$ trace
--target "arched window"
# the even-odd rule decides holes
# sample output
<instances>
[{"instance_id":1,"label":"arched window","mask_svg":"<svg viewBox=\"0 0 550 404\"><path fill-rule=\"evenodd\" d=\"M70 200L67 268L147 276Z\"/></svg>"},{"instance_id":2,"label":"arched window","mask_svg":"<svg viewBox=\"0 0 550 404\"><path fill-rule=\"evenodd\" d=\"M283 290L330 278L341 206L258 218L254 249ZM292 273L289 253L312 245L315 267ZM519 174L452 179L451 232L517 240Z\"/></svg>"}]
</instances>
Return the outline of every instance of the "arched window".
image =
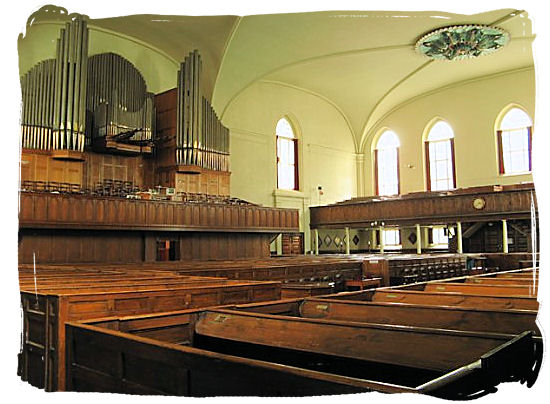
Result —
<instances>
[{"instance_id":1,"label":"arched window","mask_svg":"<svg viewBox=\"0 0 550 404\"><path fill-rule=\"evenodd\" d=\"M456 184L456 180L454 154L454 134L450 125L443 121L439 121L430 128L425 144L427 183L428 190L447 190L455 188Z\"/></svg>"},{"instance_id":2,"label":"arched window","mask_svg":"<svg viewBox=\"0 0 550 404\"><path fill-rule=\"evenodd\" d=\"M530 118L524 111L519 108L511 108L504 116L501 121L497 131L497 135L499 147L499 174L513 174L530 172L532 168L531 162L532 136L532 122Z\"/></svg>"},{"instance_id":3,"label":"arched window","mask_svg":"<svg viewBox=\"0 0 550 404\"><path fill-rule=\"evenodd\" d=\"M296 137L290 122L285 118L281 118L278 122L276 128L277 154L277 189L298 190L299 188L298 173L298 150Z\"/></svg>"},{"instance_id":4,"label":"arched window","mask_svg":"<svg viewBox=\"0 0 550 404\"><path fill-rule=\"evenodd\" d=\"M399 176L399 140L397 136L394 132L387 130L380 137L377 142L374 152L376 195L394 195L400 193Z\"/></svg>"}]
</instances>

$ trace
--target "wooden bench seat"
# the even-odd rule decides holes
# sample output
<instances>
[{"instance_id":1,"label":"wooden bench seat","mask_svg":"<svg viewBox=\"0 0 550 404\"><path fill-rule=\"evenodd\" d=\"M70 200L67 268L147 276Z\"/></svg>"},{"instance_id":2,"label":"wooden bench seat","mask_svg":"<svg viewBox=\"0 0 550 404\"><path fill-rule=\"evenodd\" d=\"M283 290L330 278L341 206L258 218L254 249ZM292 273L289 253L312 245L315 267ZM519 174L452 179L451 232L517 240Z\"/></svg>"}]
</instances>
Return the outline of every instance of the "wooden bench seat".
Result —
<instances>
[{"instance_id":1,"label":"wooden bench seat","mask_svg":"<svg viewBox=\"0 0 550 404\"><path fill-rule=\"evenodd\" d=\"M489 338L485 335L471 333L447 332L424 329L406 329L389 325L378 325L353 323L345 324L313 319L283 318L266 314L239 312L228 310L214 310L201 313L195 327L195 333L199 335L250 343L365 360L444 372L449 371L476 360L482 355L503 343L507 338L502 336Z\"/></svg>"}]
</instances>

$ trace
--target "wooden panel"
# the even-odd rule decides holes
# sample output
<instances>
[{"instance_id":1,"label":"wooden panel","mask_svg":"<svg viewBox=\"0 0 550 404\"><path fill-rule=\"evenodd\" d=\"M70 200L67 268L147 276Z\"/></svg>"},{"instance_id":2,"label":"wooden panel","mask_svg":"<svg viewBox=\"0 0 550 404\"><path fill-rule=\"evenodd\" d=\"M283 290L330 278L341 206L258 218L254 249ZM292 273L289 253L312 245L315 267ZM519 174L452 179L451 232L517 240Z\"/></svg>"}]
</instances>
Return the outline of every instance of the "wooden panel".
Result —
<instances>
[{"instance_id":1,"label":"wooden panel","mask_svg":"<svg viewBox=\"0 0 550 404\"><path fill-rule=\"evenodd\" d=\"M253 315L221 310L202 312L195 327L197 334L243 342L279 347L344 357L440 371L448 371L477 360L482 355L505 342L499 338L493 339L485 335L478 337L473 335L463 336L447 332L439 332L417 329L406 329L388 326L372 326L357 324L344 325L339 323L321 322L313 320L286 318L257 314ZM246 332L254 328L254 333ZM424 349L429 344L430 350Z\"/></svg>"},{"instance_id":2,"label":"wooden panel","mask_svg":"<svg viewBox=\"0 0 550 404\"><path fill-rule=\"evenodd\" d=\"M22 181L45 181L76 184L85 188L92 189L96 184L106 179L113 179L125 181L130 181L137 187L151 186L154 184L145 184L144 179L143 158L139 156L130 156L108 155L89 152L84 153L85 161L75 161L55 159L51 157L49 152L30 150L25 149L22 153L22 161L26 162L22 166Z\"/></svg>"},{"instance_id":3,"label":"wooden panel","mask_svg":"<svg viewBox=\"0 0 550 404\"><path fill-rule=\"evenodd\" d=\"M509 218L530 218L530 194L535 190L532 183L494 188L489 186L460 189L449 192L418 192L391 198L381 201L371 197L361 198L356 198L333 205L322 207L311 207L310 212L311 225L315 227L332 226L348 224L358 226L375 221L383 221L387 223L426 223L433 224L439 221L443 223L458 220L462 221L487 219L494 220ZM485 205L483 209L475 209L472 202L476 197L485 199Z\"/></svg>"},{"instance_id":4,"label":"wooden panel","mask_svg":"<svg viewBox=\"0 0 550 404\"><path fill-rule=\"evenodd\" d=\"M452 283L447 282L445 283L430 283L426 285L425 292L455 292L473 295L500 296L517 296L534 297L536 296L536 292L531 285L519 286L509 285L503 286L501 285L497 286L488 284Z\"/></svg>"},{"instance_id":5,"label":"wooden panel","mask_svg":"<svg viewBox=\"0 0 550 404\"><path fill-rule=\"evenodd\" d=\"M536 281L534 281L533 276L528 275L525 277L500 277L496 278L488 277L476 277L468 279L464 282L467 283L479 284L496 285L500 286L503 285L516 285L529 286L538 283L538 276Z\"/></svg>"},{"instance_id":6,"label":"wooden panel","mask_svg":"<svg viewBox=\"0 0 550 404\"><path fill-rule=\"evenodd\" d=\"M292 395L304 396L316 394L340 394L364 391L378 384L382 389L384 384L364 382L354 379L301 369L295 369L285 366L182 347L175 347L153 341L147 342L110 330L82 325L72 324L68 326L69 354L71 365L68 369L68 389L72 391L97 391L142 394L159 394L205 396L222 395L254 395L269 396ZM130 381L126 381L125 374L135 375L137 371L143 374ZM153 373L164 375L164 380L154 377ZM386 391L407 391L404 387ZM112 358L122 358L117 362L113 362ZM99 367L103 362L111 365ZM150 358L155 358L154 364Z\"/></svg>"},{"instance_id":7,"label":"wooden panel","mask_svg":"<svg viewBox=\"0 0 550 404\"><path fill-rule=\"evenodd\" d=\"M387 292L377 291L371 299L375 302L391 302L417 304L432 305L440 305L455 306L475 308L480 307L490 309L538 310L538 303L536 299L525 297L492 296L472 295L467 295L459 293L447 293L429 292L393 290Z\"/></svg>"},{"instance_id":8,"label":"wooden panel","mask_svg":"<svg viewBox=\"0 0 550 404\"><path fill-rule=\"evenodd\" d=\"M304 317L382 324L389 324L448 329L468 331L493 332L511 334L518 334L531 329L540 336L540 331L536 324L537 311L502 310L470 309L455 307L414 305L410 304L362 302L348 302L310 299L303 302L300 306L300 315Z\"/></svg>"},{"instance_id":9,"label":"wooden panel","mask_svg":"<svg viewBox=\"0 0 550 404\"><path fill-rule=\"evenodd\" d=\"M281 209L252 206L230 205L223 206L223 217L221 211L222 207L214 205L178 202L134 200L121 198L89 197L50 193L33 193L21 192L21 209L23 213L20 218L20 227L47 227L99 228L128 229L167 230L171 228L179 230L183 227L253 229L269 232L298 229L298 221L290 223L290 227L282 228L273 228L273 216ZM252 223L250 218L259 210L260 218L256 226L256 220ZM271 223L266 219L270 217Z\"/></svg>"},{"instance_id":10,"label":"wooden panel","mask_svg":"<svg viewBox=\"0 0 550 404\"><path fill-rule=\"evenodd\" d=\"M64 321L109 317L115 315L122 316L198 307L211 306L229 303L238 303L251 302L264 297L275 299L280 297L280 283L206 280L205 282L188 281L184 279L178 284L171 285L159 283L149 286L128 286L112 284L108 286L87 288L79 287L64 289L46 289L37 291L41 297L44 292L49 295L40 301L47 306L48 302L59 300L58 311L47 317L44 310L36 325L26 325L23 331L26 336L28 327L33 327L33 336L42 346L46 346L48 341L48 328L53 325L59 329L54 342L55 349L50 353L56 356L57 367L49 368L44 364L37 370L42 373L55 372L58 385L46 385L48 390L64 389L65 344ZM34 291L21 293L25 319L36 310L29 304L36 296ZM255 295L251 290L257 286L263 291ZM27 339L24 343L25 353L29 351ZM28 365L29 355L24 358ZM265 290L271 288L271 293Z\"/></svg>"}]
</instances>

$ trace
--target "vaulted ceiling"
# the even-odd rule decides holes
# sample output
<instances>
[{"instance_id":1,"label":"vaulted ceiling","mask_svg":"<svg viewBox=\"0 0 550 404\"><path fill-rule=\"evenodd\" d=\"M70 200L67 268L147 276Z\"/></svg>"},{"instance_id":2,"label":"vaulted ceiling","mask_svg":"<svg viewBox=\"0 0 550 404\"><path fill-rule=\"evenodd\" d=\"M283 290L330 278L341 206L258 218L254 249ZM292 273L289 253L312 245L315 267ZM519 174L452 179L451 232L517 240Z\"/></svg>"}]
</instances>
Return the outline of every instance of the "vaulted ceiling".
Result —
<instances>
[{"instance_id":1,"label":"vaulted ceiling","mask_svg":"<svg viewBox=\"0 0 550 404\"><path fill-rule=\"evenodd\" d=\"M206 87L212 95L213 104L222 118L230 105L248 88L256 83L264 81L314 94L333 105L347 122L358 150L367 133L386 115L411 99L444 87L499 73L533 68L531 23L525 10L503 9L472 15L462 15L439 12L396 12L340 11L244 16L211 16L201 17L142 15L90 20L90 28L123 35L154 47L178 64L190 50L200 49L207 78ZM422 35L437 28L459 24L474 24L495 25L509 32L511 40L508 45L493 54L469 60L457 61L433 61L415 52L414 45Z\"/></svg>"},{"instance_id":2,"label":"vaulted ceiling","mask_svg":"<svg viewBox=\"0 0 550 404\"><path fill-rule=\"evenodd\" d=\"M455 83L501 72L533 66L531 25L526 13L510 9L468 16L436 12L331 12L250 16L240 19L226 50L214 92L215 104L222 114L236 97L248 87L259 80L275 82L318 94L339 109L349 124L357 146L368 131L388 112L415 96ZM510 33L511 41L505 48L491 55L464 61L433 61L414 52L414 44L424 34L439 27L466 23L497 25Z\"/></svg>"}]
</instances>

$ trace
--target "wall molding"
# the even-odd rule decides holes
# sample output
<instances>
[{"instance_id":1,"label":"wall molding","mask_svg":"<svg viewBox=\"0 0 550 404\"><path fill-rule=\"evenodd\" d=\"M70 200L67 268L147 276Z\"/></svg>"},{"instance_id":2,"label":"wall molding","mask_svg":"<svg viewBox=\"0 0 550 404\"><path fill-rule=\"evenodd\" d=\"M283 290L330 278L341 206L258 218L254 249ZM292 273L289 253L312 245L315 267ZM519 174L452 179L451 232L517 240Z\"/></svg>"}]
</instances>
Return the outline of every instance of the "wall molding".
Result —
<instances>
[{"instance_id":1,"label":"wall molding","mask_svg":"<svg viewBox=\"0 0 550 404\"><path fill-rule=\"evenodd\" d=\"M230 128L230 137L235 137L245 141L249 141L254 143L263 144L268 144L268 136L264 133L252 131L244 129L236 128Z\"/></svg>"},{"instance_id":2,"label":"wall molding","mask_svg":"<svg viewBox=\"0 0 550 404\"><path fill-rule=\"evenodd\" d=\"M312 143L308 143L304 145L309 148L312 152L316 152L315 151L310 149L317 149L324 154L328 154L331 155L336 154L340 154L349 157L353 157L357 155L358 154L354 151L348 151L334 148L330 146L326 146L318 144Z\"/></svg>"}]
</instances>

